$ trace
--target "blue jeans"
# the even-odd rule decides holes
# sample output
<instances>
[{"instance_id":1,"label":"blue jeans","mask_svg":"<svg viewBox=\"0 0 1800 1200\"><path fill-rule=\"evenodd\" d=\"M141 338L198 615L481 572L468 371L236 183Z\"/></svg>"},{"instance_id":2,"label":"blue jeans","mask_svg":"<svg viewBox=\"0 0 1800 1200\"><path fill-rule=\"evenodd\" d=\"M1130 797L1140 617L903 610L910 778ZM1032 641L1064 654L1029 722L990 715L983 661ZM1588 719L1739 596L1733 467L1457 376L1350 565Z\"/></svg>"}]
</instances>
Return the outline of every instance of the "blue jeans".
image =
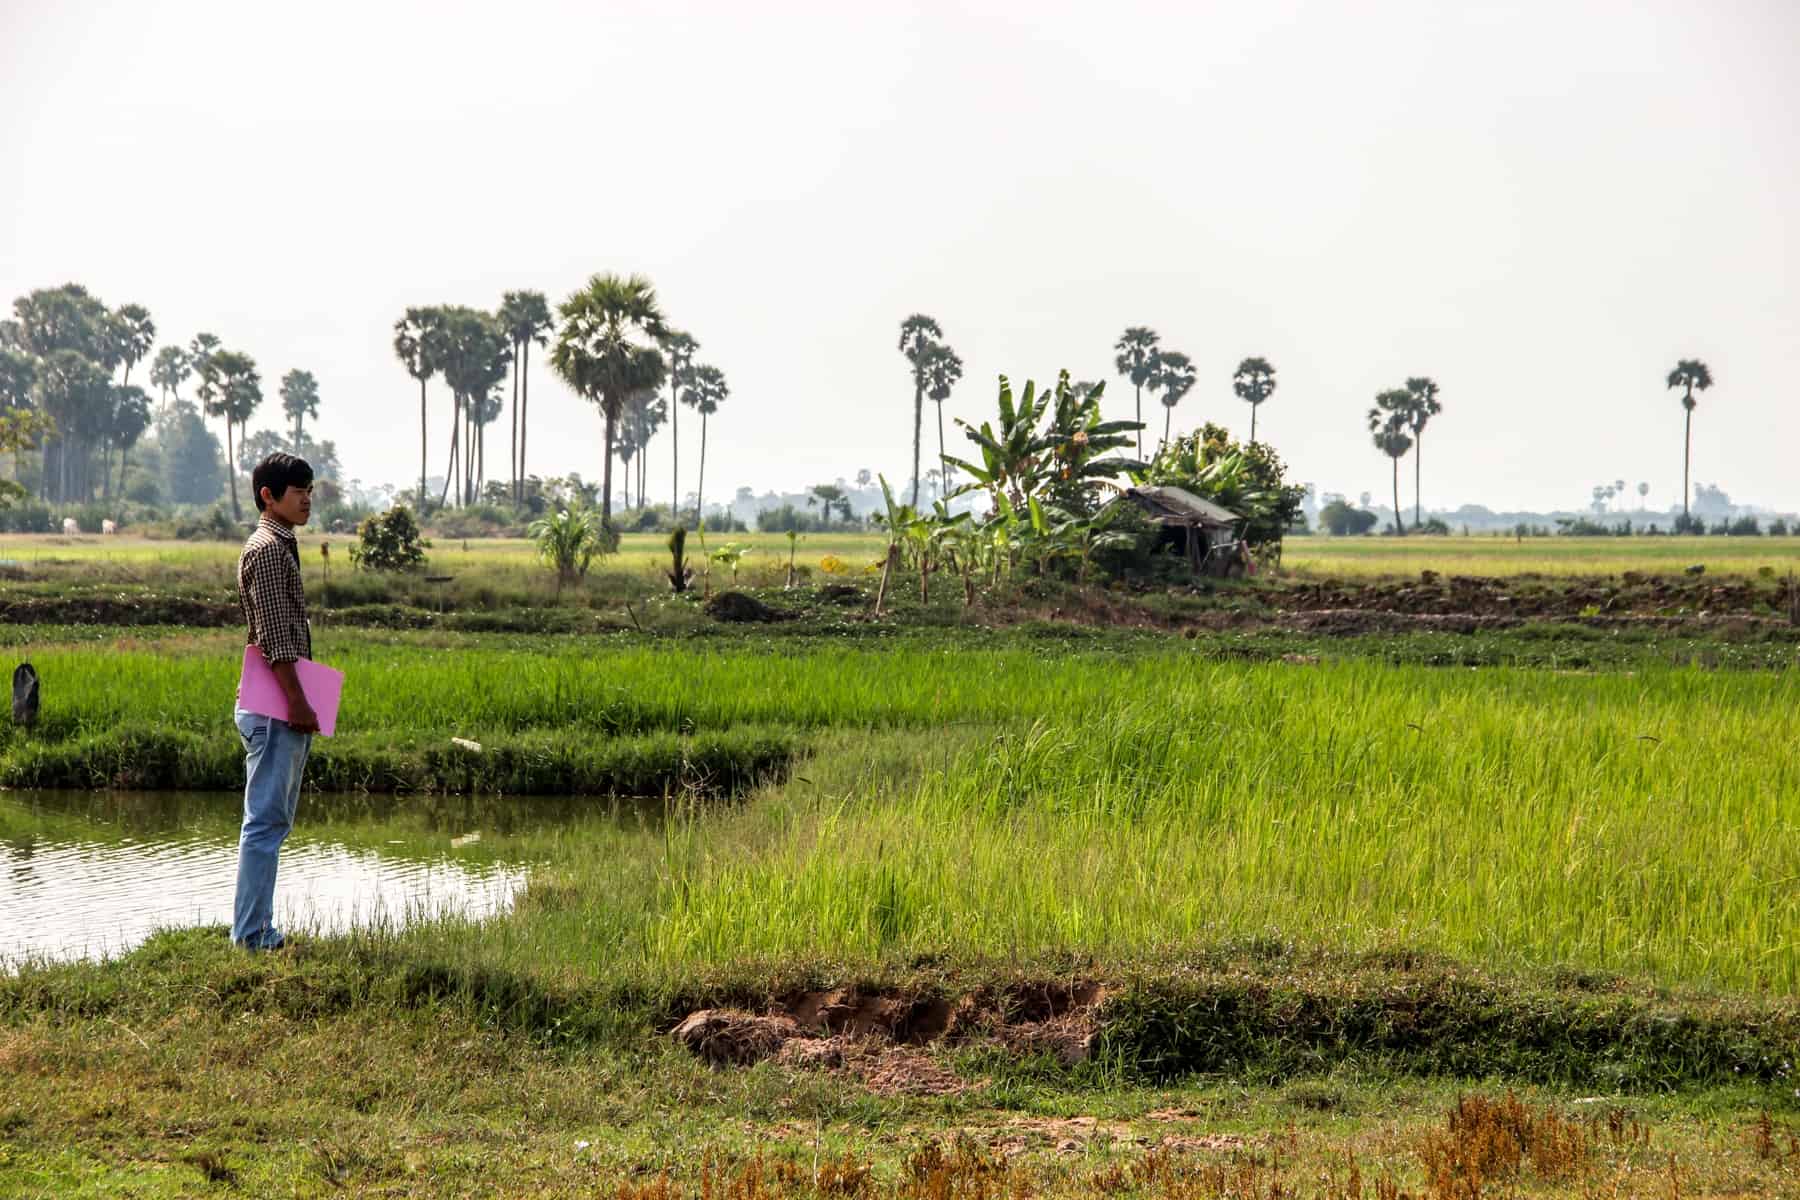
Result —
<instances>
[{"instance_id":1,"label":"blue jeans","mask_svg":"<svg viewBox=\"0 0 1800 1200\"><path fill-rule=\"evenodd\" d=\"M246 779L232 939L234 943L249 949L272 949L283 945L283 937L273 925L272 912L279 848L292 827L312 735L295 732L285 721L237 709L234 720L245 751Z\"/></svg>"}]
</instances>

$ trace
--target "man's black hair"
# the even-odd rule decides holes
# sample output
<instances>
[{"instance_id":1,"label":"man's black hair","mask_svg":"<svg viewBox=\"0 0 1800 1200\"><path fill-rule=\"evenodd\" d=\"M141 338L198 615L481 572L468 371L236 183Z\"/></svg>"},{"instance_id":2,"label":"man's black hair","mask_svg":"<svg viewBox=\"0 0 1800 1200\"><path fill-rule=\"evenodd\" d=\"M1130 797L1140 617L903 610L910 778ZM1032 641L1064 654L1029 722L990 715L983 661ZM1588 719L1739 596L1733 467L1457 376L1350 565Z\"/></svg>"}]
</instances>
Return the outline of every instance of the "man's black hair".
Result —
<instances>
[{"instance_id":1,"label":"man's black hair","mask_svg":"<svg viewBox=\"0 0 1800 1200\"><path fill-rule=\"evenodd\" d=\"M252 479L253 495L258 512L265 510L265 503L262 497L262 489L267 486L273 499L281 499L289 487L307 488L313 483L314 475L311 466L302 458L283 452L271 454L254 468Z\"/></svg>"}]
</instances>

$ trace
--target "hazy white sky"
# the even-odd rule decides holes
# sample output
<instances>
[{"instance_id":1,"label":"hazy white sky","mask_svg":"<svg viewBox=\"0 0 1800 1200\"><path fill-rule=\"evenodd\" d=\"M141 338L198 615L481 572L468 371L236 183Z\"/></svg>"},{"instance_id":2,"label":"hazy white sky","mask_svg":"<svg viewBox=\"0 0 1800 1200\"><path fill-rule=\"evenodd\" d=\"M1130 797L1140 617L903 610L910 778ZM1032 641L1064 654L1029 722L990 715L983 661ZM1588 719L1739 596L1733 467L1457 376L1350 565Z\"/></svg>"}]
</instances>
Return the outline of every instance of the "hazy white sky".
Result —
<instances>
[{"instance_id":1,"label":"hazy white sky","mask_svg":"<svg viewBox=\"0 0 1800 1200\"><path fill-rule=\"evenodd\" d=\"M707 489L795 487L871 468L897 481L909 473L912 398L896 327L913 310L937 316L968 368L948 415L989 414L996 376L1110 378L1109 412L1128 416L1129 387L1111 376L1111 345L1126 324L1148 324L1197 361L1200 379L1174 420L1249 426L1229 374L1250 353L1273 359L1281 382L1258 431L1321 488L1385 494L1389 473L1361 421L1374 392L1422 372L1441 382L1445 412L1426 434L1426 502L1577 507L1596 481L1650 481L1653 504L1679 502L1683 413L1662 379L1677 357L1704 357L1717 380L1696 417L1694 476L1749 502L1800 507L1800 71L1800 7L1789 0L1156 4L335 3L273 4L0 0L0 300L67 281L150 308L165 341L208 329L257 358L272 397L252 428L281 421L273 381L294 366L319 376L322 435L336 438L350 475L397 483L418 476L417 389L390 353L391 325L406 305L451 302L493 308L507 288L536 287L558 302L595 270L643 271L733 388L711 427ZM532 470L599 475L599 416L533 364ZM667 433L651 451L651 495L668 494ZM437 396L431 470L441 472L448 396ZM683 421L683 490L692 489L696 422Z\"/></svg>"}]
</instances>

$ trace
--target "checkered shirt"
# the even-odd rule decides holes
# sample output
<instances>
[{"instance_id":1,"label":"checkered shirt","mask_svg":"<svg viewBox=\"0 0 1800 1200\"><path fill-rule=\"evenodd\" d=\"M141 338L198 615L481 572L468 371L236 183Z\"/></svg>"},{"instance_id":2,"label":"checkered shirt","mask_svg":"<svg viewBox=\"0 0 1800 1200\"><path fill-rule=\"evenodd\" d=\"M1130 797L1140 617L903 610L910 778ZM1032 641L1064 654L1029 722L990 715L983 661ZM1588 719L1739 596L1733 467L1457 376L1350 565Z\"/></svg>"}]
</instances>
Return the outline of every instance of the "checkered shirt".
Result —
<instances>
[{"instance_id":1,"label":"checkered shirt","mask_svg":"<svg viewBox=\"0 0 1800 1200\"><path fill-rule=\"evenodd\" d=\"M238 564L240 600L248 626L248 642L258 645L271 665L311 657L310 626L307 619L297 540L292 530L264 515L246 542Z\"/></svg>"}]
</instances>

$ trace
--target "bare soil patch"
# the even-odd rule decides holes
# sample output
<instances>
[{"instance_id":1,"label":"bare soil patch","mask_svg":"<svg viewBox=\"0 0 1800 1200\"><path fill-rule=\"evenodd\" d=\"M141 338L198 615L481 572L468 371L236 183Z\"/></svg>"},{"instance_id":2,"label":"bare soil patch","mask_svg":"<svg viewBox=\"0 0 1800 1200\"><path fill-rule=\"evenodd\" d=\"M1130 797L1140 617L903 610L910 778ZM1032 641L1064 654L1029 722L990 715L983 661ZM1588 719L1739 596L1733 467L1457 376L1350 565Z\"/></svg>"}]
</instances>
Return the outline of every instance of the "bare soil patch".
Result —
<instances>
[{"instance_id":1,"label":"bare soil patch","mask_svg":"<svg viewBox=\"0 0 1800 1200\"><path fill-rule=\"evenodd\" d=\"M927 1048L939 1045L989 1044L1020 1055L1052 1055L1067 1065L1083 1061L1091 1054L1106 993L1098 983L1064 986L1039 983L1006 990L989 990L956 997L911 995L848 988L808 992L788 997L760 1013L730 1008L705 1008L689 1013L671 1032L672 1037L701 1059L718 1068L750 1065L769 1059L797 1069L839 1071L855 1076L877 1094L948 1095L982 1086L983 1081L965 1079L941 1063Z\"/></svg>"}]
</instances>

